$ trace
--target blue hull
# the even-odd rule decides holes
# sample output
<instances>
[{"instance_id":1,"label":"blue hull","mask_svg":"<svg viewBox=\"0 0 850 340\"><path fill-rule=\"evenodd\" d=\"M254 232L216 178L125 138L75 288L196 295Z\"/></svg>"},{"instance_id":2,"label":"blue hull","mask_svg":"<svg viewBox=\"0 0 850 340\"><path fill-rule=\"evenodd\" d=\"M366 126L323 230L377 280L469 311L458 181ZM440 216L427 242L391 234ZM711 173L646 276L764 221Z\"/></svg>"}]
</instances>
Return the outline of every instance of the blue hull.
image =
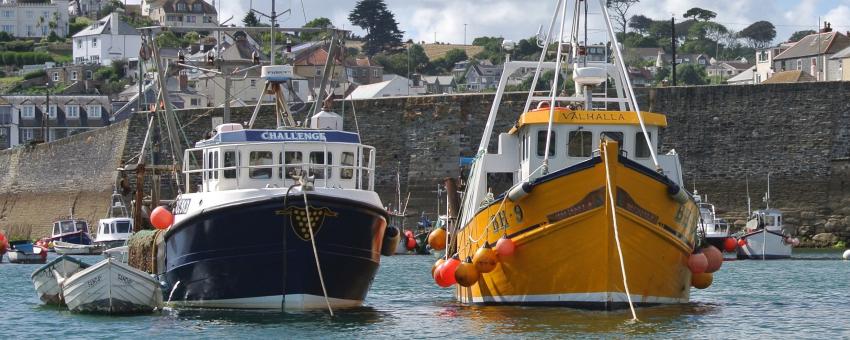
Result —
<instances>
[{"instance_id":1,"label":"blue hull","mask_svg":"<svg viewBox=\"0 0 850 340\"><path fill-rule=\"evenodd\" d=\"M75 233L58 236L52 238L53 241L59 241L76 244L85 245L91 245L92 241L88 234L84 232Z\"/></svg>"},{"instance_id":2,"label":"blue hull","mask_svg":"<svg viewBox=\"0 0 850 340\"><path fill-rule=\"evenodd\" d=\"M170 294L172 302L204 307L268 308L268 300L278 296L282 305L286 296L308 295L323 296L303 209L303 199L291 199L288 208L284 208L282 199L278 198L246 203L208 211L188 219L172 227L165 236L166 258L165 264L166 300ZM311 212L316 218L312 219L319 259L329 298L353 301L363 301L379 266L381 245L387 219L385 211L356 201L308 194ZM254 306L252 300L265 297L264 307ZM231 305L226 301L243 301Z\"/></svg>"}]
</instances>

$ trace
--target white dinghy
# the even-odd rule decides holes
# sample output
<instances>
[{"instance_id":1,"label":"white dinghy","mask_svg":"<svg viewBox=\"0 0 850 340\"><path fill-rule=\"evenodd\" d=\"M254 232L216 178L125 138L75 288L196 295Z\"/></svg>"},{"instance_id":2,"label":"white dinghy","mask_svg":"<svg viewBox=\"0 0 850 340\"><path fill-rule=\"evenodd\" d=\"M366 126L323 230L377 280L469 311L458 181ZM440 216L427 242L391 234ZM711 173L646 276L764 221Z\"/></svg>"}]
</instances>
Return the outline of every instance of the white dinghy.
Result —
<instances>
[{"instance_id":1,"label":"white dinghy","mask_svg":"<svg viewBox=\"0 0 850 340\"><path fill-rule=\"evenodd\" d=\"M100 254L105 250L105 246L100 244L94 245L88 245L78 244L60 241L54 241L54 249L57 254L68 255L96 255Z\"/></svg>"},{"instance_id":2,"label":"white dinghy","mask_svg":"<svg viewBox=\"0 0 850 340\"><path fill-rule=\"evenodd\" d=\"M58 280L66 278L90 266L90 265L72 257L68 256L60 256L39 268L30 276L38 296L43 303L47 304L64 305L64 300L61 293L61 288Z\"/></svg>"},{"instance_id":3,"label":"white dinghy","mask_svg":"<svg viewBox=\"0 0 850 340\"><path fill-rule=\"evenodd\" d=\"M62 284L62 288L65 301L72 312L115 314L145 313L153 311L162 306L162 295L159 282L147 274L115 259L110 258L102 261L70 277Z\"/></svg>"}]
</instances>

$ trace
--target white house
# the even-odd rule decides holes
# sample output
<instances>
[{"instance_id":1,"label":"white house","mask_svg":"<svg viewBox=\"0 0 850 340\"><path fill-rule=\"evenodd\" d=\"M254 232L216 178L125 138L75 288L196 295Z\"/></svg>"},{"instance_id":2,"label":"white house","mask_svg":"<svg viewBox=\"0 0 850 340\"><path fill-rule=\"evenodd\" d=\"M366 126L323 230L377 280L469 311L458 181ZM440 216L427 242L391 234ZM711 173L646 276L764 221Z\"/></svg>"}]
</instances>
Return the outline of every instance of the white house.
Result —
<instances>
[{"instance_id":1,"label":"white house","mask_svg":"<svg viewBox=\"0 0 850 340\"><path fill-rule=\"evenodd\" d=\"M217 27L217 12L214 6L203 0L143 0L141 4L142 15L148 17L164 26L177 27L181 26L202 27Z\"/></svg>"},{"instance_id":2,"label":"white house","mask_svg":"<svg viewBox=\"0 0 850 340\"><path fill-rule=\"evenodd\" d=\"M348 99L367 99L389 97L423 95L426 91L424 86L412 86L411 81L404 77L396 76L389 80L372 84L359 86L349 94Z\"/></svg>"},{"instance_id":3,"label":"white house","mask_svg":"<svg viewBox=\"0 0 850 340\"><path fill-rule=\"evenodd\" d=\"M66 37L68 32L68 25L69 17L67 0L53 0L35 3L12 0L0 0L0 31L6 32L14 36L23 38L30 37L37 38L49 36L51 31L55 32L59 37Z\"/></svg>"},{"instance_id":4,"label":"white house","mask_svg":"<svg viewBox=\"0 0 850 340\"><path fill-rule=\"evenodd\" d=\"M73 58L75 64L94 63L100 63L104 65L110 65L112 60L138 58L141 44L141 37L138 31L128 24L120 20L119 15L109 14L73 36Z\"/></svg>"}]
</instances>

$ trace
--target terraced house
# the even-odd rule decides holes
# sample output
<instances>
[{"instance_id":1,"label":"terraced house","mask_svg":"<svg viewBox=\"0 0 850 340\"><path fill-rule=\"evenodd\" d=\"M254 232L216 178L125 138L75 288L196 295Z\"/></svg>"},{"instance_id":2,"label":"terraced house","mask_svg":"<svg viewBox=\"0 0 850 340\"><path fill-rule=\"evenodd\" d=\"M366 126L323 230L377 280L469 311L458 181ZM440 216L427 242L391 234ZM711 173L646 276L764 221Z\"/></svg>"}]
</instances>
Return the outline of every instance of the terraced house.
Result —
<instances>
[{"instance_id":1,"label":"terraced house","mask_svg":"<svg viewBox=\"0 0 850 340\"><path fill-rule=\"evenodd\" d=\"M142 9L142 15L147 16L151 19L163 25L175 27L185 26L198 27L218 27L216 8L210 4L202 0L143 0L141 5Z\"/></svg>"},{"instance_id":2,"label":"terraced house","mask_svg":"<svg viewBox=\"0 0 850 340\"><path fill-rule=\"evenodd\" d=\"M105 96L56 95L46 96L26 96L12 95L10 96L0 96L0 130L5 129L8 142L3 144L0 140L0 146L12 147L32 141L51 141L89 130L109 125L111 106L109 98ZM10 123L4 125L6 121Z\"/></svg>"},{"instance_id":3,"label":"terraced house","mask_svg":"<svg viewBox=\"0 0 850 340\"><path fill-rule=\"evenodd\" d=\"M44 0L40 1L34 0L27 1L9 0L0 0L0 31L7 32L15 37L24 38L32 37L37 38L49 36L52 31L59 37L66 37L68 33L68 26L69 16L68 9L69 5L67 0Z\"/></svg>"}]
</instances>

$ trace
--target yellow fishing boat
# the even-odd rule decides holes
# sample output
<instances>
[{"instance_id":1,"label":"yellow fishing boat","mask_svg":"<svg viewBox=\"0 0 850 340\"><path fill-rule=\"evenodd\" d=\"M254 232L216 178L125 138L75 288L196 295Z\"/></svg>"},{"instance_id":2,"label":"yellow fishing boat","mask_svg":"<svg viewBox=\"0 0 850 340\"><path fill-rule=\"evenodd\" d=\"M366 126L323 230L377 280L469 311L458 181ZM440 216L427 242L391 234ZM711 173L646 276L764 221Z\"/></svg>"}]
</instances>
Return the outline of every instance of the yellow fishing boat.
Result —
<instances>
[{"instance_id":1,"label":"yellow fishing boat","mask_svg":"<svg viewBox=\"0 0 850 340\"><path fill-rule=\"evenodd\" d=\"M543 304L609 309L629 306L688 302L692 276L688 261L696 246L699 210L691 195L683 189L680 161L674 151L657 156L659 130L667 126L665 115L640 111L603 1L599 1L611 47L581 45L576 30L587 29L587 20L574 19L571 34L565 32L567 13L586 13L587 1L575 1L575 8L560 0L547 33L538 35L543 51L538 62L507 61L479 148L468 177L456 225L448 234L449 254L457 253L459 260L472 258L480 248L491 246L504 238L516 248L511 254L500 255L495 270L478 274L476 281L456 287L457 300L466 303ZM535 69L533 89L543 70L556 70L549 95L543 95L530 91L525 107L512 129L499 135L497 153L487 152L506 82L514 71ZM513 178L510 188L501 192L492 192L494 174L506 174ZM571 68L576 94L563 97L562 71ZM547 48L562 41L553 61L546 61ZM560 35L554 32L560 21Z\"/></svg>"}]
</instances>

